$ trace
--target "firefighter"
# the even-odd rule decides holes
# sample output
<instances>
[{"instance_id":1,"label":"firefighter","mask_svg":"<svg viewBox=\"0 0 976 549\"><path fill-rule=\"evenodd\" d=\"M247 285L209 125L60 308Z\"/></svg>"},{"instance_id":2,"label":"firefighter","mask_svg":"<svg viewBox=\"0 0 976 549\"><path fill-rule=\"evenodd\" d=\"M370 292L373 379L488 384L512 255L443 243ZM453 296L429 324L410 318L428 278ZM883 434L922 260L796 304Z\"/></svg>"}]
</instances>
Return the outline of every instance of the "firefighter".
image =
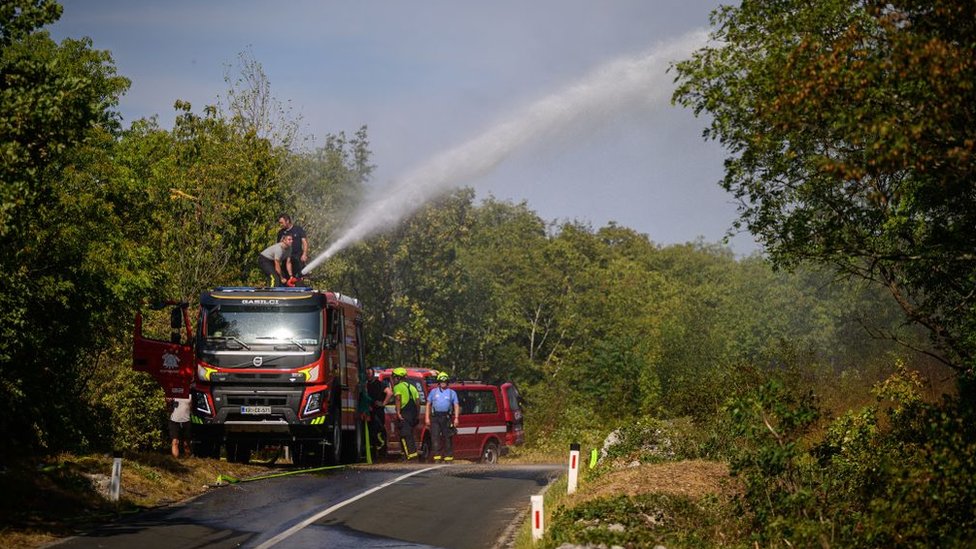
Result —
<instances>
[{"instance_id":1,"label":"firefighter","mask_svg":"<svg viewBox=\"0 0 976 549\"><path fill-rule=\"evenodd\" d=\"M369 403L369 427L372 440L371 445L381 451L385 446L385 404L391 398L392 390L380 380L375 369L371 367L367 369L367 379L366 390Z\"/></svg>"},{"instance_id":2,"label":"firefighter","mask_svg":"<svg viewBox=\"0 0 976 549\"><path fill-rule=\"evenodd\" d=\"M302 271L308 260L308 251L309 245L306 232L302 227L294 224L291 218L288 214L281 214L277 220L280 227L278 234L279 241L287 234L292 236L293 240L293 244L290 250L287 273L289 277L298 278L302 278Z\"/></svg>"},{"instance_id":3,"label":"firefighter","mask_svg":"<svg viewBox=\"0 0 976 549\"><path fill-rule=\"evenodd\" d=\"M459 414L459 404L456 392L448 387L449 376L446 372L442 372L437 375L437 386L428 393L428 403L425 414L425 424L430 428L433 447L433 461L453 462L453 431L457 426Z\"/></svg>"},{"instance_id":4,"label":"firefighter","mask_svg":"<svg viewBox=\"0 0 976 549\"><path fill-rule=\"evenodd\" d=\"M406 369L402 367L394 368L392 373L394 385L393 391L396 410L397 424L401 442L406 460L410 460L418 457L417 449L413 431L418 422L419 408L419 392L416 387L405 379L407 374Z\"/></svg>"},{"instance_id":5,"label":"firefighter","mask_svg":"<svg viewBox=\"0 0 976 549\"><path fill-rule=\"evenodd\" d=\"M259 266L263 273L271 278L272 282L271 286L283 286L288 277L287 264L290 260L290 249L294 238L289 234L285 234L281 239L281 241L268 247L259 254Z\"/></svg>"}]
</instances>

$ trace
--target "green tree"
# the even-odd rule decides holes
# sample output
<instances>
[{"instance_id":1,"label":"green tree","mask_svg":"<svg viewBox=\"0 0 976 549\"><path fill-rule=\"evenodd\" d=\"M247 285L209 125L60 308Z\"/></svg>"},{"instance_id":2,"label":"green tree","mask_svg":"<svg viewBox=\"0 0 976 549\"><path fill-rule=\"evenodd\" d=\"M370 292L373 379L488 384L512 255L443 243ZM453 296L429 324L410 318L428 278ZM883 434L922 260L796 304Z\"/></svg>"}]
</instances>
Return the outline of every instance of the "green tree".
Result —
<instances>
[{"instance_id":1,"label":"green tree","mask_svg":"<svg viewBox=\"0 0 976 549\"><path fill-rule=\"evenodd\" d=\"M471 374L481 376L490 371L498 378L515 377L523 381L536 380L551 360L559 338L555 325L556 305L560 291L557 274L545 260L548 239L544 221L524 203L514 204L489 198L474 210L468 245L461 250L460 259L472 279L483 283L481 304L489 308L480 330L481 347L479 370Z\"/></svg>"},{"instance_id":2,"label":"green tree","mask_svg":"<svg viewBox=\"0 0 976 549\"><path fill-rule=\"evenodd\" d=\"M0 10L0 140L0 194L4 195L0 216L0 264L7 279L0 293L0 406L9 411L0 422L0 428L8 437L2 453L44 451L82 447L99 442L103 425L93 420L87 402L90 379L110 342L122 336L126 326L117 319L128 318L132 303L153 283L145 250L125 240L118 213L126 208L125 194L115 182L111 156L118 128L118 115L112 110L129 81L117 75L110 54L91 49L91 41L66 39L57 45L41 27L58 19L61 8L53 2L5 2Z\"/></svg>"},{"instance_id":3,"label":"green tree","mask_svg":"<svg viewBox=\"0 0 976 549\"><path fill-rule=\"evenodd\" d=\"M221 116L215 107L206 107L202 116L195 114L188 103L176 101L178 114L172 131L163 130L152 120L137 121L125 134L118 147L117 166L121 178L132 183L139 205L133 208L143 219L130 219L131 227L144 227L146 232L131 237L153 252L159 273L166 279L158 289L159 297L194 300L202 289L216 285L257 281L255 258L258 252L273 241L273 223L289 191L281 179L280 167L290 153L249 130L240 128Z\"/></svg>"},{"instance_id":4,"label":"green tree","mask_svg":"<svg viewBox=\"0 0 976 549\"><path fill-rule=\"evenodd\" d=\"M740 201L740 222L761 240L774 263L788 268L808 260L830 264L843 273L872 280L887 288L909 319L926 327L940 351L939 358L959 372L971 372L976 363L976 231L976 195L974 188L976 120L976 6L970 0L835 0L816 2L789 0L781 2L750 2L720 8L712 14L713 42L677 66L679 86L674 100L712 118L705 137L718 139L730 152L722 185Z\"/></svg>"},{"instance_id":5,"label":"green tree","mask_svg":"<svg viewBox=\"0 0 976 549\"><path fill-rule=\"evenodd\" d=\"M343 132L326 135L324 145L311 151L302 151L291 155L285 166L284 180L288 185L289 192L285 208L308 233L311 248L310 256L323 252L328 239L345 223L358 206L374 167L371 163L367 129L364 125L350 138Z\"/></svg>"}]
</instances>

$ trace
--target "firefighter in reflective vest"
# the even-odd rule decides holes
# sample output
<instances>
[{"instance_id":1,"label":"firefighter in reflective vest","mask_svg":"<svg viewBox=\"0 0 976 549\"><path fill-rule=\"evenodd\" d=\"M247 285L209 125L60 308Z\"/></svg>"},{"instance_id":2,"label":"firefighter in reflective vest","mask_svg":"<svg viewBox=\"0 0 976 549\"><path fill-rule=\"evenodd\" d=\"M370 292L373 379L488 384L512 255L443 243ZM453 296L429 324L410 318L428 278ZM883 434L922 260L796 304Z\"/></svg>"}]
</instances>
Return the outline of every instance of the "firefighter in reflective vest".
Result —
<instances>
[{"instance_id":1,"label":"firefighter in reflective vest","mask_svg":"<svg viewBox=\"0 0 976 549\"><path fill-rule=\"evenodd\" d=\"M405 457L410 461L418 456L413 430L419 419L419 393L416 387L406 380L406 368L400 367L394 369L392 373L394 384L393 392L395 401L398 429Z\"/></svg>"},{"instance_id":2,"label":"firefighter in reflective vest","mask_svg":"<svg viewBox=\"0 0 976 549\"><path fill-rule=\"evenodd\" d=\"M434 462L442 460L448 462L453 461L453 428L456 428L459 415L459 405L456 392L447 386L449 377L447 373L442 372L437 375L438 386L429 391L424 423L430 428L433 447L433 458Z\"/></svg>"}]
</instances>

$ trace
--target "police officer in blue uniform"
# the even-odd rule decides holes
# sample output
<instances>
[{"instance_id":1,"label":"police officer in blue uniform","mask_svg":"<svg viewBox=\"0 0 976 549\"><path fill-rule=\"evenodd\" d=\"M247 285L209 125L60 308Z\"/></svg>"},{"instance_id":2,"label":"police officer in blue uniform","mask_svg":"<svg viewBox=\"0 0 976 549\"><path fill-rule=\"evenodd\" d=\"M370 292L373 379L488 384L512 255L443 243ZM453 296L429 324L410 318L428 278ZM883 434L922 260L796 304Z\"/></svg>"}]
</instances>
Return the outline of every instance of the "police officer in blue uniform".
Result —
<instances>
[{"instance_id":1,"label":"police officer in blue uniform","mask_svg":"<svg viewBox=\"0 0 976 549\"><path fill-rule=\"evenodd\" d=\"M433 447L433 459L436 463L440 461L449 462L453 460L452 428L458 427L459 405L456 391L447 387L449 377L447 373L442 372L437 375L437 386L429 392L425 416L425 424L430 428Z\"/></svg>"}]
</instances>

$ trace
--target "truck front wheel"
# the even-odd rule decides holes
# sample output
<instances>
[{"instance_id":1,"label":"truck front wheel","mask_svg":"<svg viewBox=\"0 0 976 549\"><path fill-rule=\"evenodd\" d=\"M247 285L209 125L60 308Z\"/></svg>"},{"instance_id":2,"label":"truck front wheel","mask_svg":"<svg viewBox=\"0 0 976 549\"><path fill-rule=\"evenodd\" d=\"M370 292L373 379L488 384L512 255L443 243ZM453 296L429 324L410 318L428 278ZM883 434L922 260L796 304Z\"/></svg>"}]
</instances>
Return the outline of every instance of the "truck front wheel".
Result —
<instances>
[{"instance_id":1,"label":"truck front wheel","mask_svg":"<svg viewBox=\"0 0 976 549\"><path fill-rule=\"evenodd\" d=\"M328 456L330 465L338 465L342 463L342 432L340 416L336 415L332 421L330 430L331 446Z\"/></svg>"},{"instance_id":2,"label":"truck front wheel","mask_svg":"<svg viewBox=\"0 0 976 549\"><path fill-rule=\"evenodd\" d=\"M201 437L200 439L194 440L192 444L193 448L193 454L198 457L203 458L216 459L220 459L220 442L218 439L211 437Z\"/></svg>"},{"instance_id":3,"label":"truck front wheel","mask_svg":"<svg viewBox=\"0 0 976 549\"><path fill-rule=\"evenodd\" d=\"M226 447L228 462L248 464L250 460L252 449L251 445L245 442L239 441L228 441Z\"/></svg>"}]
</instances>

